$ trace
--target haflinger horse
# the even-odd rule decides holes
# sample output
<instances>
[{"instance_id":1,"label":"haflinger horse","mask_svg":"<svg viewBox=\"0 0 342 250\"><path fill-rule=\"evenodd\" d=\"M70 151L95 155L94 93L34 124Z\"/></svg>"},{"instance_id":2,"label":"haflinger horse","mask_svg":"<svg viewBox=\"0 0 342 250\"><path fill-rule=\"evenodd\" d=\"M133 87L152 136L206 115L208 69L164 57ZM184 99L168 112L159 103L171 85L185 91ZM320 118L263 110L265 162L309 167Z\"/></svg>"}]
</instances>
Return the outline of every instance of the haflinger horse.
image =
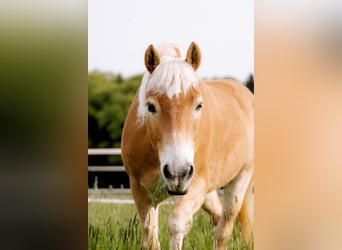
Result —
<instances>
[{"instance_id":1,"label":"haflinger horse","mask_svg":"<svg viewBox=\"0 0 342 250\"><path fill-rule=\"evenodd\" d=\"M122 159L130 180L130 186L142 227L142 249L160 249L160 243L158 239L158 205L169 196L179 196L178 200L168 219L168 230L171 235L169 249L181 249L184 238L191 228L193 216L201 207L210 214L215 225L213 249L224 249L230 238L236 217L240 219L243 236L247 242L251 242L254 213L254 119L253 94L242 84L232 80L201 81L196 73L201 61L201 53L199 47L193 42L188 49L185 59L181 59L181 51L173 45L164 45L158 50L151 44L145 52L145 64L147 71L143 77L141 85L130 107L124 126L122 138ZM216 190L223 187L223 203Z\"/></svg>"}]
</instances>

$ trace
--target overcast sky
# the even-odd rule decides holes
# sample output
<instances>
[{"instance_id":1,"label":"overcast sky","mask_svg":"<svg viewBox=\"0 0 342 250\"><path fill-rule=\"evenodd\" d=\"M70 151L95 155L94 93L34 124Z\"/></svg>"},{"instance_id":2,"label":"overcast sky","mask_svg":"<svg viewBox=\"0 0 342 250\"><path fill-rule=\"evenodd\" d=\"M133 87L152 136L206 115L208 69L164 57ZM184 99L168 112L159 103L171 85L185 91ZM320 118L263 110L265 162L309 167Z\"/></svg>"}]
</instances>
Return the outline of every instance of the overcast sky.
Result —
<instances>
[{"instance_id":1,"label":"overcast sky","mask_svg":"<svg viewBox=\"0 0 342 250\"><path fill-rule=\"evenodd\" d=\"M120 73L126 76L144 72L144 53L149 44L159 45L163 43L175 43L181 48L184 56L191 41L195 41L201 49L202 55L202 63L197 73L202 77L233 77L241 81L245 82L250 74L254 74L254 8L253 1L247 0L175 0L171 1L153 0L124 0L120 1L104 0L88 0L88 71L96 69L116 73Z\"/></svg>"}]
</instances>

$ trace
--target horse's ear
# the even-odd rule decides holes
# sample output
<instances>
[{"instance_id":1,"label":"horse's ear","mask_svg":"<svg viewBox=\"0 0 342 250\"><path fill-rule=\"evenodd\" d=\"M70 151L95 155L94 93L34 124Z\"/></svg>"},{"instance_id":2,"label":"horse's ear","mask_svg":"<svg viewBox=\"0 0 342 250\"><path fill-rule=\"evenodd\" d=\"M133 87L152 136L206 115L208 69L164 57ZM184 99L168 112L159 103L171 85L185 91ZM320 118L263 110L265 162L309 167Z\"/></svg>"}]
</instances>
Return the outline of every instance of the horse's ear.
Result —
<instances>
[{"instance_id":1,"label":"horse's ear","mask_svg":"<svg viewBox=\"0 0 342 250\"><path fill-rule=\"evenodd\" d=\"M196 43L194 42L193 41L188 49L186 57L186 62L187 62L192 65L193 69L196 71L198 68L200 64L201 60L201 53L200 49Z\"/></svg>"},{"instance_id":2,"label":"horse's ear","mask_svg":"<svg viewBox=\"0 0 342 250\"><path fill-rule=\"evenodd\" d=\"M158 65L159 65L160 61L160 59L157 51L154 47L153 45L149 45L149 46L145 52L145 65L147 69L151 74Z\"/></svg>"}]
</instances>

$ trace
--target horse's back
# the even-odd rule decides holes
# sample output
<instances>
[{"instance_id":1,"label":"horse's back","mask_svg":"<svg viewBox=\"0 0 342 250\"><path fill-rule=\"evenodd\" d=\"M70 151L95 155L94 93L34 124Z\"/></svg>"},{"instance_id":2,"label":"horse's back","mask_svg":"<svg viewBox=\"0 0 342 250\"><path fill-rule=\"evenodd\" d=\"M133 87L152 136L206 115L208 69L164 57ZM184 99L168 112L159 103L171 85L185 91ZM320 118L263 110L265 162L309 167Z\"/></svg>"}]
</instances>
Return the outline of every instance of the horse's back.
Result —
<instances>
[{"instance_id":1,"label":"horse's back","mask_svg":"<svg viewBox=\"0 0 342 250\"><path fill-rule=\"evenodd\" d=\"M207 92L212 92L212 94L218 98L229 101L234 100L238 101L242 109L247 112L253 111L254 96L251 92L246 86L241 83L231 79L226 79L222 80L203 81L203 85Z\"/></svg>"}]
</instances>

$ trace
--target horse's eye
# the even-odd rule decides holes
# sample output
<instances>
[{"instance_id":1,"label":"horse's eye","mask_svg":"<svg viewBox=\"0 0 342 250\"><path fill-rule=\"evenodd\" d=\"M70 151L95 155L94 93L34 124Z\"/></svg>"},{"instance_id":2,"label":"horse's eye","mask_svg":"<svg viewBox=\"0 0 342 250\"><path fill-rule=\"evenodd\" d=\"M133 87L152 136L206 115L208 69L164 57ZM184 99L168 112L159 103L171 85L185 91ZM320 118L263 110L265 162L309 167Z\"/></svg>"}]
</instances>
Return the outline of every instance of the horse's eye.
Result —
<instances>
[{"instance_id":1,"label":"horse's eye","mask_svg":"<svg viewBox=\"0 0 342 250\"><path fill-rule=\"evenodd\" d=\"M201 102L196 106L195 111L200 111L203 106L203 102Z\"/></svg>"},{"instance_id":2,"label":"horse's eye","mask_svg":"<svg viewBox=\"0 0 342 250\"><path fill-rule=\"evenodd\" d=\"M147 107L149 112L152 113L156 113L156 109L154 105L155 104L149 103L147 103Z\"/></svg>"}]
</instances>

